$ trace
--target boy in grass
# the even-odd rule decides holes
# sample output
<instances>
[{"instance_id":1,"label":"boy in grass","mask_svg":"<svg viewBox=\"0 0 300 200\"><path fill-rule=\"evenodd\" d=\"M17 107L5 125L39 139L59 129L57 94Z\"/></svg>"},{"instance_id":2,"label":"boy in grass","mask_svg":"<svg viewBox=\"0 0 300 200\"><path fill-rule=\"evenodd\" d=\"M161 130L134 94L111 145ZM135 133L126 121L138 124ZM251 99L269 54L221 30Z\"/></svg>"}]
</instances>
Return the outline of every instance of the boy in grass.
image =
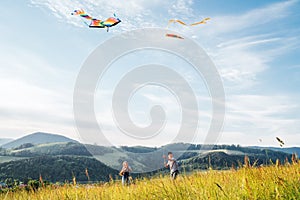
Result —
<instances>
[{"instance_id":1,"label":"boy in grass","mask_svg":"<svg viewBox=\"0 0 300 200\"><path fill-rule=\"evenodd\" d=\"M127 161L124 161L122 165L122 168L119 174L122 176L122 185L126 185L124 184L128 185L130 183L129 178L129 174L132 170Z\"/></svg>"},{"instance_id":2,"label":"boy in grass","mask_svg":"<svg viewBox=\"0 0 300 200\"><path fill-rule=\"evenodd\" d=\"M170 175L173 180L175 180L178 174L179 174L178 165L177 161L176 160L173 156L173 153L172 152L168 152L168 162L165 161L164 163L165 167L169 168L167 167L169 167L170 171ZM166 158L165 154L164 156L164 160Z\"/></svg>"}]
</instances>

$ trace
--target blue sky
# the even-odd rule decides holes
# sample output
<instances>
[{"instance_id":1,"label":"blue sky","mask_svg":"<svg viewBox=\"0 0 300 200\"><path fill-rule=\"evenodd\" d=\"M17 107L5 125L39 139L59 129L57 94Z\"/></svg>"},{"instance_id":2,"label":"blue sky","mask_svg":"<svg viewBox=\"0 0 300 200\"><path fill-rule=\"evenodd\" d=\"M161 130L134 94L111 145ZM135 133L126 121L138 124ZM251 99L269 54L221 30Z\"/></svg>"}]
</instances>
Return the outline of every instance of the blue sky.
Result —
<instances>
[{"instance_id":1,"label":"blue sky","mask_svg":"<svg viewBox=\"0 0 300 200\"><path fill-rule=\"evenodd\" d=\"M76 78L85 59L101 43L117 34L137 28L150 27L166 28L168 19L175 18L194 23L205 17L212 17L208 24L191 28L175 24L168 27L172 30L180 32L183 36L193 38L208 54L214 62L223 80L226 97L226 118L219 143L250 145L265 145L278 146L274 137L279 136L286 142L287 146L299 146L300 132L300 56L300 2L295 0L285 1L248 1L230 0L220 3L220 1L172 0L161 1L131 0L121 3L117 0L105 1L84 0L64 1L36 0L16 2L5 0L1 2L0 73L0 90L1 94L0 105L0 138L17 138L29 133L39 131L59 133L75 139L79 139L73 117L73 92ZM167 113L171 116L178 114L176 100L164 91L157 92L155 88L148 88L130 104L134 121L147 123L148 118L143 109L147 110L150 104L156 101L164 102L170 106ZM122 74L130 69L132 60L142 55L137 54L122 61L125 69L120 70L116 67L111 69L104 80L108 84L104 87L109 93L101 105L96 105L99 121L115 141L119 136L113 126L110 109L106 109L109 102L110 89ZM70 15L73 10L81 7L96 17L105 18L115 13L121 18L122 22L108 33L104 30L94 30L86 28L81 19ZM199 129L199 135L208 128L210 117L210 106L207 100L208 96L205 86L200 79L200 88L195 89L199 96L200 116L203 123ZM171 137L178 127L180 119L174 117L163 134L167 137ZM121 139L118 144L138 144L158 146L164 144L154 139L145 143ZM154 58L160 58L160 62L172 64L172 58L166 55L162 58L154 52L145 52L145 58L150 55ZM187 70L188 65L175 60L177 71L184 70L187 78L194 72ZM199 136L195 142L202 143L203 137ZM96 98L104 98L97 92ZM137 60L134 64L141 64Z\"/></svg>"}]
</instances>

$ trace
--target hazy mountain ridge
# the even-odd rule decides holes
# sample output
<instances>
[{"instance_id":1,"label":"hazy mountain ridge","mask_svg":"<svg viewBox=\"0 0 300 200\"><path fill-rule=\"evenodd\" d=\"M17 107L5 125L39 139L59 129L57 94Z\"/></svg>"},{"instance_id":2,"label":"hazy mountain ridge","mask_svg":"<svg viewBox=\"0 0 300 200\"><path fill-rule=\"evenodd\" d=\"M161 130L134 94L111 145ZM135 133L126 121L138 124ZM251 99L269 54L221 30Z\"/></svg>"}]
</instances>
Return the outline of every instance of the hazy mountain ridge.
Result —
<instances>
[{"instance_id":1,"label":"hazy mountain ridge","mask_svg":"<svg viewBox=\"0 0 300 200\"><path fill-rule=\"evenodd\" d=\"M275 151L283 152L291 154L296 153L299 157L300 155L300 147L288 147L284 148L280 147L265 147L253 146L252 148L262 149L266 149L270 150Z\"/></svg>"},{"instance_id":2,"label":"hazy mountain ridge","mask_svg":"<svg viewBox=\"0 0 300 200\"><path fill-rule=\"evenodd\" d=\"M186 171L199 170L205 170L209 168L218 169L228 169L232 166L236 167L242 164L245 155L249 156L251 165L269 164L279 159L282 163L288 157L290 160L291 154L283 152L292 149L276 148L274 150L263 147L244 147L237 145L200 145L181 143L171 144L160 147L145 147L141 146L129 147L125 146L119 147L108 147L92 145L85 145L78 142L62 136L52 134L40 133L34 133L12 142L15 148L0 148L0 181L6 178L11 177L19 179L23 179L27 176L31 178L36 178L40 173L45 174L45 178L51 181L61 181L70 180L70 173L78 174L78 181L87 181L84 172L85 168L89 168L94 175L103 169L107 173L111 173L117 176L117 170L112 170L121 168L121 164L125 159L129 162L135 172L139 172L146 171L150 169L163 169L163 160L162 155L171 150L180 163L181 168ZM108 174L101 174L104 176L95 176L92 180L105 181ZM41 134L45 138L53 138L45 143L41 143ZM300 148L296 147L291 150L300 150ZM146 158L144 154L151 154ZM20 166L24 166L22 171ZM56 142L49 143L51 140ZM59 172L54 171L59 170Z\"/></svg>"},{"instance_id":3,"label":"hazy mountain ridge","mask_svg":"<svg viewBox=\"0 0 300 200\"><path fill-rule=\"evenodd\" d=\"M47 155L53 155L51 156L59 155L63 155L84 156L92 156L90 152L86 149L85 145L81 144L82 143L64 142L60 142L56 143L52 143L33 145L32 147L20 148L22 145L13 149L7 150L6 151L9 155L13 156L22 157L31 157ZM30 143L25 143L28 144L32 144Z\"/></svg>"},{"instance_id":4,"label":"hazy mountain ridge","mask_svg":"<svg viewBox=\"0 0 300 200\"><path fill-rule=\"evenodd\" d=\"M13 141L13 139L7 138L0 138L0 146L4 145L12 141Z\"/></svg>"},{"instance_id":5,"label":"hazy mountain ridge","mask_svg":"<svg viewBox=\"0 0 300 200\"><path fill-rule=\"evenodd\" d=\"M249 159L250 163L248 163L252 166L268 165L276 162L277 159L282 163L286 162L286 158L291 163L291 158L290 154L287 154L283 152L278 152L262 150L259 154L228 154L223 151L211 151L211 152L181 160L182 165L189 171L196 169L205 170L209 168L220 170L240 167L244 165L244 161L245 155L247 155Z\"/></svg>"},{"instance_id":6,"label":"hazy mountain ridge","mask_svg":"<svg viewBox=\"0 0 300 200\"><path fill-rule=\"evenodd\" d=\"M46 133L40 132L35 132L37 133L30 134L20 138L7 143L1 146L3 148L9 149L11 148L15 148L21 145L26 143L30 143L35 145L40 144L54 143L61 142L72 142L76 143L78 142L74 140L61 135L55 134Z\"/></svg>"}]
</instances>

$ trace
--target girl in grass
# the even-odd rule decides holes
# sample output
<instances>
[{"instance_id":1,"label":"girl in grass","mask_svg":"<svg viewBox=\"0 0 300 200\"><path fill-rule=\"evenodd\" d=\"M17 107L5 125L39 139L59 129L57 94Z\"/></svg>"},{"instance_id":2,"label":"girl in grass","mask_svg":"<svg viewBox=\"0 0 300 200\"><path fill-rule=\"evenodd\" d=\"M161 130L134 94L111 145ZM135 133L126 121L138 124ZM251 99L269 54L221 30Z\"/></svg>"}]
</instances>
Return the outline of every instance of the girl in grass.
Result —
<instances>
[{"instance_id":1,"label":"girl in grass","mask_svg":"<svg viewBox=\"0 0 300 200\"><path fill-rule=\"evenodd\" d=\"M128 185L130 183L129 178L129 174L132 170L127 161L124 161L122 165L122 168L119 174L122 176L122 185L126 185L124 184Z\"/></svg>"}]
</instances>

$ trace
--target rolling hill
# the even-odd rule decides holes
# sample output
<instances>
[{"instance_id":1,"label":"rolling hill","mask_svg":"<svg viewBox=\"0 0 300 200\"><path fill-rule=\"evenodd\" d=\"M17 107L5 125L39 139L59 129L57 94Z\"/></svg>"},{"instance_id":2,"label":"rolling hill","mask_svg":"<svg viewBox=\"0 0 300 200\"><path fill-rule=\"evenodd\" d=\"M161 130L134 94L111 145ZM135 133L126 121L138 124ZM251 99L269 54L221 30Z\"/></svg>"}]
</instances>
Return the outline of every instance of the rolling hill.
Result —
<instances>
[{"instance_id":1,"label":"rolling hill","mask_svg":"<svg viewBox=\"0 0 300 200\"><path fill-rule=\"evenodd\" d=\"M86 144L82 144L76 141L63 136L45 133L34 133L11 142L0 148L0 181L6 178L10 177L22 180L26 179L26 177L35 178L41 173L50 181L70 181L70 173L78 176L80 181L86 180L83 169L88 168L94 175L103 170L103 174L93 177L93 180L106 180L108 173L117 174L117 169L120 169L122 161L126 160L129 162L135 173L141 173L155 171L150 174L152 174L163 168L163 160L162 155L171 150L178 160L182 170L188 171L199 170L205 170L209 168L218 169L228 169L232 166L238 167L243 163L245 155L249 156L251 165L267 165L273 163L278 159L282 162L291 157L290 153L300 149L298 148L288 149L284 148L274 149L270 149L254 147L244 147L237 145L206 145L179 143L171 144L161 147L150 147L136 146L130 147L126 146L118 147L101 146Z\"/></svg>"},{"instance_id":2,"label":"rolling hill","mask_svg":"<svg viewBox=\"0 0 300 200\"><path fill-rule=\"evenodd\" d=\"M250 165L253 166L268 165L276 162L277 158L283 164L287 158L289 162L291 162L291 158L290 154L287 154L283 152L275 152L271 151L267 152L265 150L261 150L261 152L256 154L250 154L244 153L246 154L229 153L225 151L212 151L192 157L185 159L180 160L182 166L188 171L196 169L205 170L209 168L220 170L228 169L232 168L238 168L243 166L244 162L245 155L249 156Z\"/></svg>"},{"instance_id":3,"label":"rolling hill","mask_svg":"<svg viewBox=\"0 0 300 200\"><path fill-rule=\"evenodd\" d=\"M88 170L89 176L91 181L109 181L109 175L113 176L118 174L118 171L109 167L97 160L92 158L73 156L43 156L41 157L36 157L2 163L0 165L0 180L4 181L4 180L8 178L17 179L25 182L29 179L39 179L39 176L42 175L43 179L49 181L54 182L66 182L64 181L72 182L73 176L75 176L77 181L81 181L85 182L88 181L88 177L86 175L86 167Z\"/></svg>"},{"instance_id":4,"label":"rolling hill","mask_svg":"<svg viewBox=\"0 0 300 200\"><path fill-rule=\"evenodd\" d=\"M230 145L216 145L212 146L206 145L176 144L172 144L157 148L142 147L138 146L134 147L108 147L92 145L84 145L80 143L66 142L61 142L57 143L52 143L33 145L22 145L13 149L3 149L0 153L3 161L17 160L45 156L74 156L95 158L106 165L115 169L119 169L123 161L126 160L130 163L136 173L153 171L151 170L161 168L163 162L162 155L167 153L170 148L181 163L191 169L208 169L208 160L210 159L215 169L227 169L233 165L238 166L238 163L242 163L243 159L245 155L249 156L252 162L256 160L257 164L270 164L270 161L275 162L277 158L283 162L286 157L290 158L290 154L282 152L276 151Z\"/></svg>"},{"instance_id":5,"label":"rolling hill","mask_svg":"<svg viewBox=\"0 0 300 200\"><path fill-rule=\"evenodd\" d=\"M23 144L30 143L35 145L40 144L54 143L63 142L72 142L77 143L77 141L71 139L61 135L46 133L41 132L38 132L31 134L12 141L1 146L3 148L9 149L11 148L15 148L22 145Z\"/></svg>"},{"instance_id":6,"label":"rolling hill","mask_svg":"<svg viewBox=\"0 0 300 200\"><path fill-rule=\"evenodd\" d=\"M289 153L289 154L296 153L299 157L300 153L300 148L298 147L288 147L284 148L274 147L265 147L253 146L252 148L262 149L266 149L274 151Z\"/></svg>"}]
</instances>

